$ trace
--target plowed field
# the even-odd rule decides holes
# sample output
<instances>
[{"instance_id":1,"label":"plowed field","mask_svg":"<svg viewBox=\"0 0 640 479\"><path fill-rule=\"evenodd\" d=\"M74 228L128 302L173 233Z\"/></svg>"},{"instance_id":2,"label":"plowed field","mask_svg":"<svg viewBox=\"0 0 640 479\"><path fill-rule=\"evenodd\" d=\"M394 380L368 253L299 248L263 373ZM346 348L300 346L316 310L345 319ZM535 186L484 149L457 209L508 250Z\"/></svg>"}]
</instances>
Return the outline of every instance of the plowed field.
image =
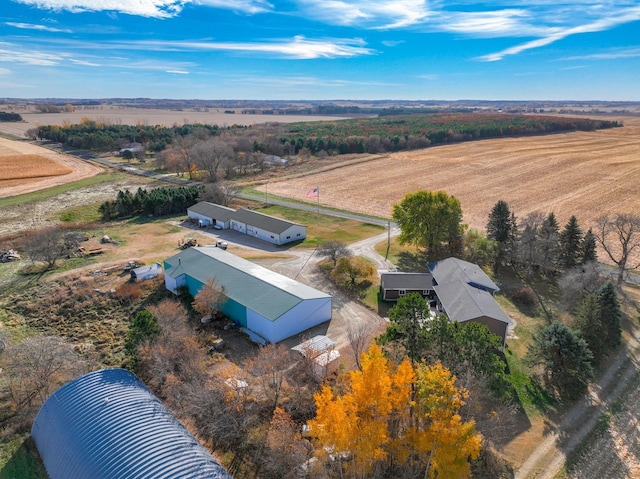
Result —
<instances>
[{"instance_id":1,"label":"plowed field","mask_svg":"<svg viewBox=\"0 0 640 479\"><path fill-rule=\"evenodd\" d=\"M9 140L4 138L0 138L0 197L14 196L78 180L98 174L102 170L98 167L72 157L55 152L29 143Z\"/></svg>"},{"instance_id":2,"label":"plowed field","mask_svg":"<svg viewBox=\"0 0 640 479\"><path fill-rule=\"evenodd\" d=\"M461 200L465 223L484 230L490 209L500 199L506 200L519 219L533 211L554 212L563 226L572 214L576 215L582 227L587 228L601 215L620 212L640 213L640 118L620 118L626 125L622 128L590 132L580 132L543 136L489 140L434 147L415 151L394 153L368 162L359 163L290 180L270 182L267 190L271 194L314 202L305 198L306 192L318 186L320 190L320 204L390 218L393 204L400 201L408 193L420 190L443 190Z\"/></svg>"}]
</instances>

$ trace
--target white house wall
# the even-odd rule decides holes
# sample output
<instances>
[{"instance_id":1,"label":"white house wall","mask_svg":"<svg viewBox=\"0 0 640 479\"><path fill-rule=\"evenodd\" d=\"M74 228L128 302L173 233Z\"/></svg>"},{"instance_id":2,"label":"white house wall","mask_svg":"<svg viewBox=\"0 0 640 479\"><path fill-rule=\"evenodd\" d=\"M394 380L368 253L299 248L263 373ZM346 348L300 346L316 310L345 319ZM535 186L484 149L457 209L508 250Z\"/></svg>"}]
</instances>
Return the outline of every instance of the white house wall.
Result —
<instances>
[{"instance_id":1,"label":"white house wall","mask_svg":"<svg viewBox=\"0 0 640 479\"><path fill-rule=\"evenodd\" d=\"M301 225L293 225L280 234L280 244L284 244L295 241L302 240L306 238L306 227Z\"/></svg>"},{"instance_id":2,"label":"white house wall","mask_svg":"<svg viewBox=\"0 0 640 479\"><path fill-rule=\"evenodd\" d=\"M210 225L214 222L213 221L210 217L188 210L188 214L189 218L197 221L201 221L204 223L202 224Z\"/></svg>"},{"instance_id":3,"label":"white house wall","mask_svg":"<svg viewBox=\"0 0 640 479\"><path fill-rule=\"evenodd\" d=\"M251 310L247 309L247 328L255 332L272 343L278 342L331 319L332 311L331 298L318 298L303 301L274 321L269 320Z\"/></svg>"},{"instance_id":4,"label":"white house wall","mask_svg":"<svg viewBox=\"0 0 640 479\"><path fill-rule=\"evenodd\" d=\"M164 278L165 280L165 288L175 294L177 294L177 288L186 285L186 276L183 274L177 278L173 278L165 274Z\"/></svg>"},{"instance_id":5,"label":"white house wall","mask_svg":"<svg viewBox=\"0 0 640 479\"><path fill-rule=\"evenodd\" d=\"M236 231L238 231L245 234L247 233L247 225L241 222L232 219L230 222L230 228Z\"/></svg>"}]
</instances>

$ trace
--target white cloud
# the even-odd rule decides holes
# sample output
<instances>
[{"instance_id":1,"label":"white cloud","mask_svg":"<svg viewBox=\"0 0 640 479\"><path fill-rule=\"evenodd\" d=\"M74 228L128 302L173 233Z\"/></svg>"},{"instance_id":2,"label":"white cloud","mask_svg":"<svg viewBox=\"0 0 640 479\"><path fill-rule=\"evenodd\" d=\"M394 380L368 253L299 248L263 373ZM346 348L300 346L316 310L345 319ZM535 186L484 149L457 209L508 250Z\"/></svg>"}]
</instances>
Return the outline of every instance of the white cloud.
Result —
<instances>
[{"instance_id":1,"label":"white cloud","mask_svg":"<svg viewBox=\"0 0 640 479\"><path fill-rule=\"evenodd\" d=\"M22 23L6 22L6 25L17 28L24 29L30 29L42 31L53 32L72 33L72 31L67 29L60 29L43 25L33 24Z\"/></svg>"},{"instance_id":2,"label":"white cloud","mask_svg":"<svg viewBox=\"0 0 640 479\"><path fill-rule=\"evenodd\" d=\"M392 40L388 40L386 41L382 41L382 44L389 47L394 47L404 43L404 40L396 41Z\"/></svg>"},{"instance_id":3,"label":"white cloud","mask_svg":"<svg viewBox=\"0 0 640 479\"><path fill-rule=\"evenodd\" d=\"M199 42L187 41L183 42L169 41L145 41L129 43L125 45L118 45L119 48L125 48L145 50L172 51L233 51L257 54L268 54L281 57L296 59L306 59L348 57L374 54L375 51L364 46L364 41L360 39L343 39L311 40L301 36L297 36L290 40L277 40L261 42Z\"/></svg>"},{"instance_id":4,"label":"white cloud","mask_svg":"<svg viewBox=\"0 0 640 479\"><path fill-rule=\"evenodd\" d=\"M636 58L640 57L640 47L632 47L626 48L613 49L605 52L595 53L587 55L575 56L565 58L564 60L612 60L621 59Z\"/></svg>"},{"instance_id":5,"label":"white cloud","mask_svg":"<svg viewBox=\"0 0 640 479\"><path fill-rule=\"evenodd\" d=\"M165 18L171 17L180 13L184 4L191 0L13 0L21 3L38 7L36 8L55 10L66 10L75 13L89 11L115 11L126 14L148 17Z\"/></svg>"},{"instance_id":6,"label":"white cloud","mask_svg":"<svg viewBox=\"0 0 640 479\"><path fill-rule=\"evenodd\" d=\"M624 24L640 20L640 6L628 7L604 11L600 9L592 9L587 13L592 16L596 13L603 16L593 19L584 19L583 12L576 12L577 21L582 20L582 23L572 25L548 28L548 33L539 38L505 49L501 51L483 56L478 59L489 62L501 60L508 56L518 54L531 49L543 47L573 35L605 31Z\"/></svg>"},{"instance_id":7,"label":"white cloud","mask_svg":"<svg viewBox=\"0 0 640 479\"><path fill-rule=\"evenodd\" d=\"M339 25L358 26L367 28L384 29L402 28L421 23L428 18L430 11L425 0L298 0L299 7L306 16L320 20L330 24Z\"/></svg>"},{"instance_id":8,"label":"white cloud","mask_svg":"<svg viewBox=\"0 0 640 479\"><path fill-rule=\"evenodd\" d=\"M4 42L0 42L0 62L19 63L36 66L54 66L59 64L64 59L60 56L36 51L22 50L22 51L12 44Z\"/></svg>"},{"instance_id":9,"label":"white cloud","mask_svg":"<svg viewBox=\"0 0 640 479\"><path fill-rule=\"evenodd\" d=\"M166 73L176 74L187 75L190 73L188 71L180 70L166 70Z\"/></svg>"},{"instance_id":10,"label":"white cloud","mask_svg":"<svg viewBox=\"0 0 640 479\"><path fill-rule=\"evenodd\" d=\"M1 68L0 66L0 75L7 75L12 73L11 70L5 68Z\"/></svg>"},{"instance_id":11,"label":"white cloud","mask_svg":"<svg viewBox=\"0 0 640 479\"><path fill-rule=\"evenodd\" d=\"M195 0L195 3L211 7L229 10L251 14L255 14L270 11L273 9L273 5L265 0Z\"/></svg>"},{"instance_id":12,"label":"white cloud","mask_svg":"<svg viewBox=\"0 0 640 479\"><path fill-rule=\"evenodd\" d=\"M69 59L70 62L79 65L85 66L98 67L103 65L97 63L81 60L73 59Z\"/></svg>"},{"instance_id":13,"label":"white cloud","mask_svg":"<svg viewBox=\"0 0 640 479\"><path fill-rule=\"evenodd\" d=\"M274 7L266 0L14 0L14 1L43 9L58 10L66 10L74 13L92 11L107 11L111 16L115 12L146 17L161 18L168 18L178 15L182 10L184 6L190 3L250 14L254 14L269 11Z\"/></svg>"}]
</instances>

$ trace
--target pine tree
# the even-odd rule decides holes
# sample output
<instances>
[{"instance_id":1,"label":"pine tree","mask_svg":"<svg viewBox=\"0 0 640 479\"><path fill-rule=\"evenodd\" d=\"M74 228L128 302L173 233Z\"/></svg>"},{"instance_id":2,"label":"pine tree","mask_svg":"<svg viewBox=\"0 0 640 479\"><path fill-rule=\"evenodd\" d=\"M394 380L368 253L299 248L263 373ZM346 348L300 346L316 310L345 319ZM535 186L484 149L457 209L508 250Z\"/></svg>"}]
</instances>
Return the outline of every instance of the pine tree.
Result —
<instances>
[{"instance_id":1,"label":"pine tree","mask_svg":"<svg viewBox=\"0 0 640 479\"><path fill-rule=\"evenodd\" d=\"M559 225L554 213L551 211L544 221L539 233L540 235L540 246L541 266L547 273L551 270L556 260L558 252L559 230Z\"/></svg>"},{"instance_id":2,"label":"pine tree","mask_svg":"<svg viewBox=\"0 0 640 479\"><path fill-rule=\"evenodd\" d=\"M577 219L573 214L564 229L560 234L559 243L560 250L559 253L559 263L562 268L569 269L574 267L582 263L583 252L582 243L583 233L579 226Z\"/></svg>"},{"instance_id":3,"label":"pine tree","mask_svg":"<svg viewBox=\"0 0 640 479\"><path fill-rule=\"evenodd\" d=\"M614 348L620 344L621 332L621 320L622 314L616 291L613 284L610 280L606 285L601 288L597 293L598 300L600 308L601 321L604 327L605 335L605 342L609 348Z\"/></svg>"},{"instance_id":4,"label":"pine tree","mask_svg":"<svg viewBox=\"0 0 640 479\"><path fill-rule=\"evenodd\" d=\"M594 361L597 363L607 354L608 347L606 341L607 332L605 329L605 325L602 320L601 305L597 294L588 294L583 300L578 309L576 316L575 326L580 334L580 337L584 339L593 354Z\"/></svg>"},{"instance_id":5,"label":"pine tree","mask_svg":"<svg viewBox=\"0 0 640 479\"><path fill-rule=\"evenodd\" d=\"M589 262L593 262L597 261L597 257L596 238L591 228L590 228L585 235L582 244L582 253L581 264L585 264Z\"/></svg>"},{"instance_id":6,"label":"pine tree","mask_svg":"<svg viewBox=\"0 0 640 479\"><path fill-rule=\"evenodd\" d=\"M589 349L586 341L578 336L565 325L557 321L555 321L538 332L534 337L533 343L529 346L526 358L527 362L532 365L541 365L544 370L547 383L556 390L561 398L574 399L586 392L589 383L593 377L593 369L592 365L593 355Z\"/></svg>"},{"instance_id":7,"label":"pine tree","mask_svg":"<svg viewBox=\"0 0 640 479\"><path fill-rule=\"evenodd\" d=\"M497 271L498 267L504 260L508 253L511 258L514 252L512 249L515 242L515 236L517 229L516 219L514 215L510 210L506 201L500 200L494 206L490 212L486 228L487 232L487 238L491 239L497 242L498 246L498 250L496 256L496 261L494 265L494 271Z\"/></svg>"}]
</instances>

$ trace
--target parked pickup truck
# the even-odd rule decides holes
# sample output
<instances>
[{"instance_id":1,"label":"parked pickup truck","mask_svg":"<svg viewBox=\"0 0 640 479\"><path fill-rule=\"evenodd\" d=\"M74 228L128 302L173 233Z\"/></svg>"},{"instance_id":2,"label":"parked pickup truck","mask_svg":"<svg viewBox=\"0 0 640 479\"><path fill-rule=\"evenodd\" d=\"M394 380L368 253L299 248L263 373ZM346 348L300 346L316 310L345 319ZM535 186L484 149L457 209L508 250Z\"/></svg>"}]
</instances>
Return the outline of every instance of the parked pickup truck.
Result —
<instances>
[{"instance_id":1,"label":"parked pickup truck","mask_svg":"<svg viewBox=\"0 0 640 479\"><path fill-rule=\"evenodd\" d=\"M216 246L224 250L226 250L228 246L228 243L224 241L217 241L216 244Z\"/></svg>"}]
</instances>

